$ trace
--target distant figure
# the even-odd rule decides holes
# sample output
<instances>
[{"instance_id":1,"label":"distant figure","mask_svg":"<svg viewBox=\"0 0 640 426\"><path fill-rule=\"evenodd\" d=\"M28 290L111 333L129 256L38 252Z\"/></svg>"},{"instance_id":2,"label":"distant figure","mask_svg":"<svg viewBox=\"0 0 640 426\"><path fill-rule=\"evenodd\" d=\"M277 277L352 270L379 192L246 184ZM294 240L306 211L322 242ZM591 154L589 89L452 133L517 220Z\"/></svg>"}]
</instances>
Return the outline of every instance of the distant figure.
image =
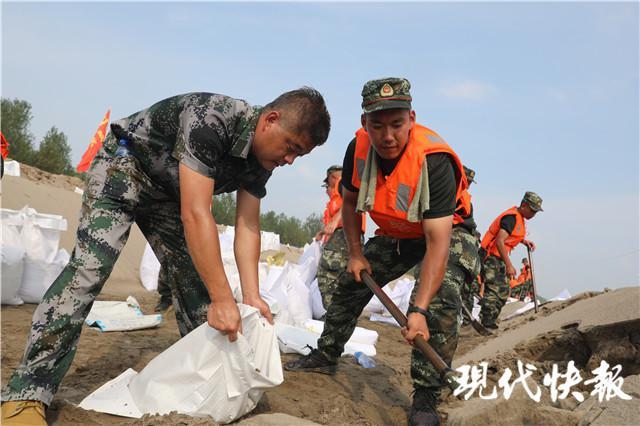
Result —
<instances>
[{"instance_id":1,"label":"distant figure","mask_svg":"<svg viewBox=\"0 0 640 426\"><path fill-rule=\"evenodd\" d=\"M527 258L522 258L522 267L519 275L516 281L518 284L516 288L517 290L515 294L512 293L512 297L517 298L522 301L528 296L531 300L533 296L533 285L530 267L529 262Z\"/></svg>"},{"instance_id":2,"label":"distant figure","mask_svg":"<svg viewBox=\"0 0 640 426\"><path fill-rule=\"evenodd\" d=\"M327 174L323 184L329 197L323 216L324 229L318 233L316 238L323 241L322 253L317 272L318 286L322 297L323 307L327 309L337 285L337 281L339 274L346 270L348 259L348 249L342 223L342 209L343 201L341 188L342 166L334 165L327 169ZM365 221L363 215L362 231L365 232Z\"/></svg>"},{"instance_id":3,"label":"distant figure","mask_svg":"<svg viewBox=\"0 0 640 426\"><path fill-rule=\"evenodd\" d=\"M471 196L467 190L458 202L456 209L456 213L459 218L457 224L455 216L450 249L450 259L458 259L463 266L466 273L466 278L465 282L461 288L461 301L470 313L472 312L474 303L474 295L480 292L478 277L480 273L481 263L479 252L480 235L477 230L477 226L473 217L473 206L471 202ZM469 186L475 181L475 171L463 165L463 167ZM465 311L462 311L462 324L466 325L470 323L472 319L466 315Z\"/></svg>"},{"instance_id":4,"label":"distant figure","mask_svg":"<svg viewBox=\"0 0 640 426\"><path fill-rule=\"evenodd\" d=\"M481 255L483 259L482 278L484 285L484 295L481 302L481 310L480 315L482 324L488 329L498 329L496 322L509 294L509 280L515 278L516 271L509 257L510 252L520 243L527 245L531 250L535 250L535 244L525 239L526 233L525 220L529 220L542 210L542 200L535 192L526 192L519 207L514 206L501 214L495 219L482 239L481 248Z\"/></svg>"}]
</instances>

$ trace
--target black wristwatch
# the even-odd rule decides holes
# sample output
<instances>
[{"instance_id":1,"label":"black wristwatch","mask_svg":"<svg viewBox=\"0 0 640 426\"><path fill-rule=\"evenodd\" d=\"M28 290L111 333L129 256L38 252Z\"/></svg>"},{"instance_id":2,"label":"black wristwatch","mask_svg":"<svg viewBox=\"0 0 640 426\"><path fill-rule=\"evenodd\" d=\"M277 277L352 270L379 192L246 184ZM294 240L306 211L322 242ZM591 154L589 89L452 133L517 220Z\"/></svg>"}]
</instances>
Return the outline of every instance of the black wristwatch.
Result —
<instances>
[{"instance_id":1,"label":"black wristwatch","mask_svg":"<svg viewBox=\"0 0 640 426\"><path fill-rule=\"evenodd\" d=\"M419 307L411 305L408 309L407 312L408 313L419 313L423 315L428 319L429 317L430 316L428 311Z\"/></svg>"}]
</instances>

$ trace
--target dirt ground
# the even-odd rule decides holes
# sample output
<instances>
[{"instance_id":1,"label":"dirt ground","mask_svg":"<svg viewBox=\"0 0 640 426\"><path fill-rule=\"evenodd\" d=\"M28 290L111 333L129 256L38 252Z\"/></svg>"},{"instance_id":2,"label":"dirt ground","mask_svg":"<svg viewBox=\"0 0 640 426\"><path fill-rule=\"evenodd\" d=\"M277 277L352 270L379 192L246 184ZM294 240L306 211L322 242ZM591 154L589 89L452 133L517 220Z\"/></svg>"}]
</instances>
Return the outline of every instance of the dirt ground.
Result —
<instances>
[{"instance_id":1,"label":"dirt ground","mask_svg":"<svg viewBox=\"0 0 640 426\"><path fill-rule=\"evenodd\" d=\"M569 360L574 360L584 378L604 359L612 365L621 364L626 390L634 398L630 401L614 400L604 405L589 397L590 387L578 386L586 400L580 404L574 401L553 402L545 388L540 402L536 404L520 392L515 392L511 399L459 401L445 391L439 409L444 424L458 425L479 424L514 425L544 424L557 425L609 424L614 425L640 424L640 294L640 287L631 287L612 291L583 293L563 302L551 302L542 306L538 315L531 311L502 323L494 336L480 336L470 326L462 329L453 366L489 362L488 384L493 386L507 367L515 372L518 358L537 367L536 382L542 385L542 377L556 362L563 371ZM295 418L278 417L274 424L302 424L305 420L328 425L405 425L411 402L411 384L409 367L410 347L402 340L398 327L369 321L361 318L358 325L378 331L376 369L363 369L350 357L342 357L336 376L286 372L283 384L267 391L255 410L240 421L267 425L267 417L255 417L260 415L281 413ZM76 407L81 400L103 384L129 368L139 371L153 358L176 341L179 337L174 315L169 311L160 327L141 331L104 333L85 327L75 359L47 413L51 425L202 425L215 423L182 415L146 416L139 420L82 410ZM63 214L69 222L69 230L62 235L61 246L71 251L81 198L71 190L79 183L63 177L42 176L29 170L26 178L4 177L2 185L2 207L18 209L28 203L40 212ZM157 300L157 294L145 290L138 281L138 267L145 242L138 230L132 232L128 244L98 300L124 300L130 295L136 297L145 313L151 313ZM12 371L20 362L35 305L1 307L1 379L5 384ZM517 309L520 303L505 306L503 317ZM282 362L292 359L297 355L282 355ZM296 254L287 249L287 257L290 261Z\"/></svg>"}]
</instances>

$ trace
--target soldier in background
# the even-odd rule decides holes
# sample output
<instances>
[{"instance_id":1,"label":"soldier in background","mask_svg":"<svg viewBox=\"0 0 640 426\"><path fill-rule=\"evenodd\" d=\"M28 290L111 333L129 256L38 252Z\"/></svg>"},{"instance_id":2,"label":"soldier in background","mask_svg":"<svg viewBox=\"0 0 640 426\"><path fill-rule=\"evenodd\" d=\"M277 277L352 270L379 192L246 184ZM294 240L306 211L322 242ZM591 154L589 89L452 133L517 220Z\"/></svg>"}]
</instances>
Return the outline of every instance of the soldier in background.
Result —
<instances>
[{"instance_id":1,"label":"soldier in background","mask_svg":"<svg viewBox=\"0 0 640 426\"><path fill-rule=\"evenodd\" d=\"M452 235L451 249L459 245L461 254L458 254L452 250L450 253L450 259L457 259L467 273L466 281L461 288L461 296L462 302L470 313L472 312L474 303L474 295L480 292L478 277L480 273L481 261L479 254L479 246L480 242L476 224L473 215L473 206L471 202L471 197L467 190L458 204L456 212L460 219L454 218L454 227ZM469 186L475 181L475 171L463 165ZM466 325L470 323L471 319L462 310L462 324ZM464 200L468 197L468 201Z\"/></svg>"},{"instance_id":2,"label":"soldier in background","mask_svg":"<svg viewBox=\"0 0 640 426\"><path fill-rule=\"evenodd\" d=\"M346 270L348 259L348 250L342 223L342 207L343 203L341 182L342 176L342 166L334 165L327 169L327 175L323 182L329 197L323 216L324 229L318 233L316 239L321 239L323 243L321 258L318 267L317 277L319 290L321 294L324 308L327 309L331 301L331 297L336 288L339 275ZM365 221L363 215L362 228L363 235L365 231Z\"/></svg>"},{"instance_id":3,"label":"soldier in background","mask_svg":"<svg viewBox=\"0 0 640 426\"><path fill-rule=\"evenodd\" d=\"M531 241L525 239L526 233L525 221L533 218L542 208L542 199L535 192L526 192L519 206L510 208L498 216L491 224L481 243L481 257L483 258L482 279L485 287L481 305L480 315L483 326L490 329L498 329L496 321L508 297L509 291L509 280L515 278L516 271L509 257L510 252L520 243L524 244L535 251L535 244Z\"/></svg>"}]
</instances>

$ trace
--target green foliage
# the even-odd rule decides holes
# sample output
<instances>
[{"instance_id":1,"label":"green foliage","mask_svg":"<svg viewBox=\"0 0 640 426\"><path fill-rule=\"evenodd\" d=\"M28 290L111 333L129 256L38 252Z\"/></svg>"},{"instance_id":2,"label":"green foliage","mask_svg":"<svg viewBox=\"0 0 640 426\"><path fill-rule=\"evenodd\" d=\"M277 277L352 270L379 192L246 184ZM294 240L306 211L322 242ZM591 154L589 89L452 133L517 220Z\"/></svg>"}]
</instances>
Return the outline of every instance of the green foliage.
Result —
<instances>
[{"instance_id":1,"label":"green foliage","mask_svg":"<svg viewBox=\"0 0 640 426\"><path fill-rule=\"evenodd\" d=\"M212 213L217 224L234 226L235 222L236 202L235 195L231 194L222 194L214 196L212 204Z\"/></svg>"},{"instance_id":2,"label":"green foliage","mask_svg":"<svg viewBox=\"0 0 640 426\"><path fill-rule=\"evenodd\" d=\"M35 158L35 150L33 144L34 136L30 133L29 128L32 117L31 110L31 106L29 102L17 99L11 100L3 98L0 105L1 113L1 120L0 124L1 130L9 144L9 157L19 162L32 165Z\"/></svg>"},{"instance_id":3,"label":"green foliage","mask_svg":"<svg viewBox=\"0 0 640 426\"><path fill-rule=\"evenodd\" d=\"M71 163L71 149L67 141L66 135L54 126L48 131L40 145L36 155L35 166L45 171L56 174L69 174L73 169Z\"/></svg>"},{"instance_id":4,"label":"green foliage","mask_svg":"<svg viewBox=\"0 0 640 426\"><path fill-rule=\"evenodd\" d=\"M260 215L260 222L261 230L279 234L281 243L288 244L299 247L311 241L315 235L322 227L322 220L318 214L311 214L304 222L294 217L290 217L282 213L278 214L272 211L268 211ZM231 194L215 195L212 205L212 212L217 224L235 226L236 198Z\"/></svg>"}]
</instances>

